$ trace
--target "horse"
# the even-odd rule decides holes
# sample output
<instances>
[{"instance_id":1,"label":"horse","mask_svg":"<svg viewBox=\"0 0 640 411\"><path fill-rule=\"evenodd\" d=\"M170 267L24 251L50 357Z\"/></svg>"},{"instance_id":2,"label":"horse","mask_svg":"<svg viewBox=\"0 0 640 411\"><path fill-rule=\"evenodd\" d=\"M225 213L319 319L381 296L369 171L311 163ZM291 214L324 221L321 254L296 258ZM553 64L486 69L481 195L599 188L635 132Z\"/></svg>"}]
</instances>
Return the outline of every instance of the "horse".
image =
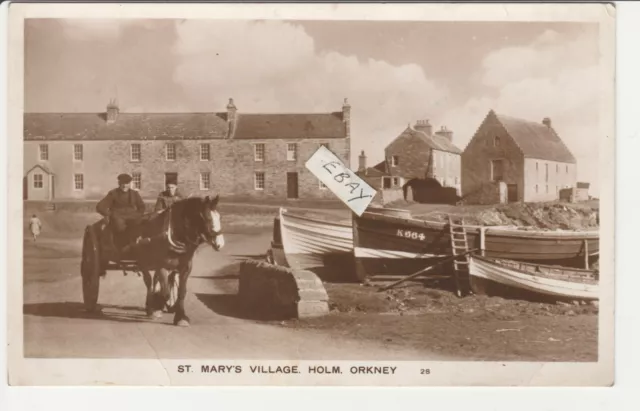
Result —
<instances>
[{"instance_id":1,"label":"horse","mask_svg":"<svg viewBox=\"0 0 640 411\"><path fill-rule=\"evenodd\" d=\"M127 247L127 256L134 260L143 277L147 292L145 307L148 317L159 318L163 315L163 308L170 297L169 274L176 271L179 277L178 296L175 304L173 324L179 326L190 326L190 320L185 311L184 302L187 290L187 282L192 269L192 261L195 251L203 244L210 244L216 252L224 247L224 239L221 226L221 218L217 208L219 196L213 198L191 197L179 200L158 214L153 215L133 228L131 232L132 237L145 240ZM161 289L156 291L151 271L154 271Z\"/></svg>"}]
</instances>

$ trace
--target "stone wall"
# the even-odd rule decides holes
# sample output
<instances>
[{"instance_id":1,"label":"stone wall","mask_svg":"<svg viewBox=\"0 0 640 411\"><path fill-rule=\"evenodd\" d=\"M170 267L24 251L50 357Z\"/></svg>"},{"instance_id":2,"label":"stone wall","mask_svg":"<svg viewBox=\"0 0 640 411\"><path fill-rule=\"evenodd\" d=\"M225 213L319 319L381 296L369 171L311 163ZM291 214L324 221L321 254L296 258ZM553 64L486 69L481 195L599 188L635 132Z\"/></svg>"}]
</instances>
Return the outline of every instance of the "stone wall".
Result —
<instances>
[{"instance_id":1,"label":"stone wall","mask_svg":"<svg viewBox=\"0 0 640 411\"><path fill-rule=\"evenodd\" d=\"M463 203L468 204L487 205L505 203L507 202L507 186L505 182L489 182L479 186L476 190L463 197Z\"/></svg>"},{"instance_id":2,"label":"stone wall","mask_svg":"<svg viewBox=\"0 0 640 411\"><path fill-rule=\"evenodd\" d=\"M260 261L249 260L242 263L240 269L240 276L239 295L244 307L251 313L260 313L261 317L271 319L302 318L320 316L329 313L328 296L321 280L314 274L308 271L298 271Z\"/></svg>"},{"instance_id":3,"label":"stone wall","mask_svg":"<svg viewBox=\"0 0 640 411\"><path fill-rule=\"evenodd\" d=\"M379 190L377 196L381 197L379 199L382 204L386 204L400 200L404 200L404 193L402 188L394 188L396 189L391 189Z\"/></svg>"},{"instance_id":4,"label":"stone wall","mask_svg":"<svg viewBox=\"0 0 640 411\"><path fill-rule=\"evenodd\" d=\"M329 190L321 188L318 179L306 169L305 162L324 142L349 168L350 164L350 139L328 139L266 140L238 140L222 139L165 141L161 140L95 141L25 141L24 146L24 173L39 163L53 172L53 199L98 199L117 186L116 176L121 173L139 173L141 178L140 192L143 198L153 199L163 190L165 173L178 172L179 189L185 195L204 195L239 196L260 199L287 199L287 172L298 173L298 198L303 199L332 199L336 197ZM254 161L254 147L257 142L265 145L265 161ZM175 144L177 158L173 161L166 161L164 148L167 143ZM254 184L255 172L265 172L265 186L263 190L256 190ZM297 158L293 161L287 161L287 143L297 143ZM83 144L83 161L73 161L73 144ZM131 161L131 144L141 144L141 161ZM41 161L38 156L38 144L48 144L49 160ZM210 175L210 189L202 190L200 184L200 174L204 172ZM84 179L84 190L74 190L74 174L82 174ZM209 143L210 160L200 160L200 146Z\"/></svg>"}]
</instances>

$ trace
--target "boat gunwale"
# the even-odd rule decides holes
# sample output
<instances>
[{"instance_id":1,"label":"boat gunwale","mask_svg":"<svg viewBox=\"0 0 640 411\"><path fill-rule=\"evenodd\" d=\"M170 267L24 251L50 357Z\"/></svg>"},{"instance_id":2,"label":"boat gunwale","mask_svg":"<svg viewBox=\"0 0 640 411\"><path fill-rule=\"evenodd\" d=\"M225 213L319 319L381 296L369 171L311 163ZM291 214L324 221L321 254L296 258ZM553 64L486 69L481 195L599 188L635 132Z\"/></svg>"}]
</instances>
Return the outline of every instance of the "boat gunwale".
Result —
<instances>
[{"instance_id":1,"label":"boat gunwale","mask_svg":"<svg viewBox=\"0 0 640 411\"><path fill-rule=\"evenodd\" d=\"M542 239L599 239L599 230L581 231L572 231L568 230L558 231L528 230L520 230L515 226L492 226L470 225L464 225L465 230L478 235L484 229L485 235L490 234L501 235L507 237L516 237ZM444 222L419 219L414 217L406 218L369 212L365 212L359 219L379 220L391 222L396 222L400 221L427 228L440 229L444 230L449 223Z\"/></svg>"},{"instance_id":2,"label":"boat gunwale","mask_svg":"<svg viewBox=\"0 0 640 411\"><path fill-rule=\"evenodd\" d=\"M470 258L476 259L505 268L510 268L504 266L496 261L511 261L518 264L522 265L552 269L559 270L564 270L585 273L592 273L594 274L598 272L598 270L590 269L585 269L569 267L554 265L540 264L520 261L516 260L512 260L501 258L495 258L483 256L479 255L475 253L470 254Z\"/></svg>"}]
</instances>

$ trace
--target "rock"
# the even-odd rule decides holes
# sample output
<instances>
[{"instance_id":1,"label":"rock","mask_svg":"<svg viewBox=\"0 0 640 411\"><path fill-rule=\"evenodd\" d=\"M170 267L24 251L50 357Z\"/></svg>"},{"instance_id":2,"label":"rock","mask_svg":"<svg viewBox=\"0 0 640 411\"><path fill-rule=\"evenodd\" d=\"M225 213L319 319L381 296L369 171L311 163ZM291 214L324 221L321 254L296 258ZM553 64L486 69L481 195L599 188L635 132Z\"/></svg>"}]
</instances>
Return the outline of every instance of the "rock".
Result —
<instances>
[{"instance_id":1,"label":"rock","mask_svg":"<svg viewBox=\"0 0 640 411\"><path fill-rule=\"evenodd\" d=\"M576 300L572 301L572 304L575 306L579 306L580 304L580 302Z\"/></svg>"},{"instance_id":2,"label":"rock","mask_svg":"<svg viewBox=\"0 0 640 411\"><path fill-rule=\"evenodd\" d=\"M557 301L556 304L562 306L570 306L570 304L563 301Z\"/></svg>"},{"instance_id":3,"label":"rock","mask_svg":"<svg viewBox=\"0 0 640 411\"><path fill-rule=\"evenodd\" d=\"M595 307L599 307L599 302L598 300L594 300L590 302L590 306L591 305Z\"/></svg>"},{"instance_id":4,"label":"rock","mask_svg":"<svg viewBox=\"0 0 640 411\"><path fill-rule=\"evenodd\" d=\"M576 312L572 310L570 310L566 312L566 315L573 316L577 315L576 314Z\"/></svg>"}]
</instances>

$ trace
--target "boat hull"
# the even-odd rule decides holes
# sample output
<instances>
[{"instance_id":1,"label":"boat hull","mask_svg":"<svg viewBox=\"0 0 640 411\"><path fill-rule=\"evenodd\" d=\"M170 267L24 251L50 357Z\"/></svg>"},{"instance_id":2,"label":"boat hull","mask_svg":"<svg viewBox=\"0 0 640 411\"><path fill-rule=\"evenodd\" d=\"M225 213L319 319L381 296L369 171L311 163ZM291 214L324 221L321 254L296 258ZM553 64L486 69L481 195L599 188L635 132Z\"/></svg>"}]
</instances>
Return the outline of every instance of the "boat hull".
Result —
<instances>
[{"instance_id":1,"label":"boat hull","mask_svg":"<svg viewBox=\"0 0 640 411\"><path fill-rule=\"evenodd\" d=\"M493 259L471 256L469 270L472 289L477 293L481 293L474 283L476 279L485 280L510 288L538 294L566 299L593 300L598 299L598 287L596 275L593 271L546 266L542 266L505 260ZM482 284L483 291L486 285Z\"/></svg>"},{"instance_id":2,"label":"boat hull","mask_svg":"<svg viewBox=\"0 0 640 411\"><path fill-rule=\"evenodd\" d=\"M452 253L449 230L446 223L421 220L411 218L365 212L361 217L353 216L354 252L357 278L361 280L371 276L408 275L451 255ZM540 264L555 264L573 267L585 267L584 251L586 241L591 263L596 260L599 249L599 240L598 233L525 231L512 229L466 226L469 249L483 250L485 257L509 259ZM445 264L437 272L449 271L451 265Z\"/></svg>"},{"instance_id":3,"label":"boat hull","mask_svg":"<svg viewBox=\"0 0 640 411\"><path fill-rule=\"evenodd\" d=\"M322 220L314 219L292 214L282 209L279 218L283 252L288 266L294 269L312 271L325 281L345 281L353 279L353 232L350 224L338 223Z\"/></svg>"}]
</instances>

